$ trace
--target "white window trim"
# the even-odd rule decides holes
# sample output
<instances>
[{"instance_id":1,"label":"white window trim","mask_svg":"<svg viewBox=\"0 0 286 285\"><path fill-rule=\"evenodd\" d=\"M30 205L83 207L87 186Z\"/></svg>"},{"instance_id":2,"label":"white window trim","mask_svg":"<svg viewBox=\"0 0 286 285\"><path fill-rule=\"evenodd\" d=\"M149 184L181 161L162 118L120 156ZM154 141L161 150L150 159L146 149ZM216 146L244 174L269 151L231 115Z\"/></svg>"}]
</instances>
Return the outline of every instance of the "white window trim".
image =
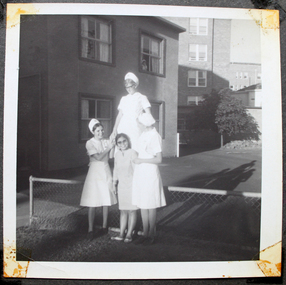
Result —
<instances>
[{"instance_id":1,"label":"white window trim","mask_svg":"<svg viewBox=\"0 0 286 285\"><path fill-rule=\"evenodd\" d=\"M189 61L207 61L207 45L205 44L189 44ZM200 60L199 57L199 52L200 46L204 46L205 48L205 56L203 60ZM191 58L190 53L190 51L191 53L190 48L192 45L196 47L196 58L194 59Z\"/></svg>"},{"instance_id":2,"label":"white window trim","mask_svg":"<svg viewBox=\"0 0 286 285\"><path fill-rule=\"evenodd\" d=\"M208 35L208 19L206 18L190 18L189 23L189 32L191 35L206 36ZM200 31L200 19L202 19L206 20L206 32L205 34L201 34ZM196 19L196 32L191 32L191 19Z\"/></svg>"},{"instance_id":3,"label":"white window trim","mask_svg":"<svg viewBox=\"0 0 286 285\"><path fill-rule=\"evenodd\" d=\"M207 71L197 70L191 70L191 71L195 71L196 73L196 84L195 86L193 85L189 85L189 79L190 79L189 75L190 71L188 72L188 79L187 77L188 83L187 81L188 87L194 87L202 88L207 87ZM199 86L199 75L198 77L199 72L203 72L205 75L205 85L203 86ZM193 76L192 78L194 78Z\"/></svg>"}]
</instances>

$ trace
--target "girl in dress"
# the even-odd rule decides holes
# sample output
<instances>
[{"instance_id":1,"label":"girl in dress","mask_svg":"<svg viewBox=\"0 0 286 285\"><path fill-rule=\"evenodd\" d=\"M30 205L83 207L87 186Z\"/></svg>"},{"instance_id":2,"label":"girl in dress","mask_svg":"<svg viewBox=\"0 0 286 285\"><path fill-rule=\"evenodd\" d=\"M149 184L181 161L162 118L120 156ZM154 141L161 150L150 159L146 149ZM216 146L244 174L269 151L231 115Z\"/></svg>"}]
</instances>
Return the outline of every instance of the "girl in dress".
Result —
<instances>
[{"instance_id":1,"label":"girl in dress","mask_svg":"<svg viewBox=\"0 0 286 285\"><path fill-rule=\"evenodd\" d=\"M102 227L97 234L97 236L107 234L108 230L107 228L108 214L108 206L110 206L117 203L116 197L112 190L112 177L110 168L108 163L109 153L114 146L114 142L102 138L104 133L103 127L99 121L95 119L92 119L89 124L89 129L94 136L86 142L87 153L90 159L89 168L85 181L81 198L80 205L83 206L89 207L88 212L88 238L90 240L94 237L93 226L95 215L96 207L102 207L103 211L103 220Z\"/></svg>"},{"instance_id":2,"label":"girl in dress","mask_svg":"<svg viewBox=\"0 0 286 285\"><path fill-rule=\"evenodd\" d=\"M117 133L125 133L130 138L131 142L131 148L136 149L136 145L139 137L143 130L137 120L138 116L144 112L150 113L151 105L147 97L136 91L139 84L139 80L135 74L128 72L125 76L124 81L125 87L128 93L127 95L122 97L118 106L119 113L117 115L111 138L115 138Z\"/></svg>"},{"instance_id":3,"label":"girl in dress","mask_svg":"<svg viewBox=\"0 0 286 285\"><path fill-rule=\"evenodd\" d=\"M153 244L155 241L156 209L166 205L162 182L159 170L158 165L162 160L162 141L161 137L154 127L155 121L151 114L145 113L139 116L138 121L145 126L145 130L138 139L138 158L134 159L135 166L133 178L132 195L132 204L141 209L141 213L143 226L143 236L138 239L133 243L138 244L142 243L147 244Z\"/></svg>"},{"instance_id":4,"label":"girl in dress","mask_svg":"<svg viewBox=\"0 0 286 285\"><path fill-rule=\"evenodd\" d=\"M132 233L136 225L137 217L137 212L138 208L132 204L132 182L133 178L134 166L133 160L137 157L137 153L132 149L130 147L130 142L128 136L122 133L116 136L115 142L119 150L115 155L114 160L113 182L114 190L116 194L116 184L118 191L118 200L120 212L120 235L115 237L110 238L113 240L122 241L126 243L132 242ZM126 228L128 228L126 236L124 237Z\"/></svg>"}]
</instances>

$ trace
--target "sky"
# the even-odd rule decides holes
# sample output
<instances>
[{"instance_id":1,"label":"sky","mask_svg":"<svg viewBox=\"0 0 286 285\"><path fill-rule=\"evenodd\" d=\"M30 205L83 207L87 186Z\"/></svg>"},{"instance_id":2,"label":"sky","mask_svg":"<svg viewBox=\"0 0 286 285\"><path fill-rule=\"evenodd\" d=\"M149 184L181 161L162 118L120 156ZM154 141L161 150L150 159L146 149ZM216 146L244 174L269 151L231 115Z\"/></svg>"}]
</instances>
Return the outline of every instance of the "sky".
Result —
<instances>
[{"instance_id":1,"label":"sky","mask_svg":"<svg viewBox=\"0 0 286 285\"><path fill-rule=\"evenodd\" d=\"M261 63L261 53L260 32L260 28L255 21L249 20L232 20L231 33L231 38L230 61L233 62L256 63Z\"/></svg>"}]
</instances>

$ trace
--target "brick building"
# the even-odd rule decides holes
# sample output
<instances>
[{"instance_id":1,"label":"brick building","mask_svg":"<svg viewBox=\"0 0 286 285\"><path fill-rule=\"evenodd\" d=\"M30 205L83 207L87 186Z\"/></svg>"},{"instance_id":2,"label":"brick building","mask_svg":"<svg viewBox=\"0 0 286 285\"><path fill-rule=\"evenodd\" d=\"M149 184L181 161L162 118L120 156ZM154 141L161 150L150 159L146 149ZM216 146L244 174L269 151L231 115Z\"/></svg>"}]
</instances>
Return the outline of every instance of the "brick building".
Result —
<instances>
[{"instance_id":1,"label":"brick building","mask_svg":"<svg viewBox=\"0 0 286 285\"><path fill-rule=\"evenodd\" d=\"M158 17L108 16L108 17L64 15L38 16L22 16L20 30L19 112L18 121L18 173L24 172L30 175L37 173L80 167L88 163L85 147L85 142L90 136L87 125L91 117L98 117L104 125L107 136L111 133L117 112L117 107L122 96L127 94L123 83L124 75L130 71L135 73L141 82L137 90L147 96L152 104L152 113L156 120L156 126L163 139L163 156L172 156L176 155L177 111L177 107L178 73L178 35L185 30L173 23Z\"/></svg>"},{"instance_id":2,"label":"brick building","mask_svg":"<svg viewBox=\"0 0 286 285\"><path fill-rule=\"evenodd\" d=\"M213 89L218 91L224 88L230 88L234 91L247 87L254 84L261 83L261 66L259 62L252 62L251 53L251 46L239 46L239 41L243 41L246 36L255 36L259 38L259 32L255 31L255 35L248 35L247 27L251 27L251 21L243 20L200 18L166 18L185 28L186 32L180 34L179 41L179 72L178 95L178 132L185 132L187 127L187 122L186 118L200 102L205 94L210 94ZM245 27L245 31L241 31L241 26Z\"/></svg>"}]
</instances>

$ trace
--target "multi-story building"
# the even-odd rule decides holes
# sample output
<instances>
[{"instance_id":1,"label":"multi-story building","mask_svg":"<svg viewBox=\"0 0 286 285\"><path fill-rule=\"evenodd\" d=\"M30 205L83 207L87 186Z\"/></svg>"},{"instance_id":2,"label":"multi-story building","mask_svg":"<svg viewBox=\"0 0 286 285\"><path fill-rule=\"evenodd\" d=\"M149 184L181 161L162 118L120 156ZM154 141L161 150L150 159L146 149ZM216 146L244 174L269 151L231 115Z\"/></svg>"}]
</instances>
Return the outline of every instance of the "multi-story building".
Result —
<instances>
[{"instance_id":1,"label":"multi-story building","mask_svg":"<svg viewBox=\"0 0 286 285\"><path fill-rule=\"evenodd\" d=\"M224 88L229 88L235 91L256 84L261 83L261 66L258 58L252 62L251 54L252 50L252 46L243 45L239 46L241 26L246 27L252 27L250 21L243 21L227 19L195 18L166 18L185 28L186 32L181 33L179 37L179 68L178 91L178 131L182 132L187 129L186 122L186 118L200 102L205 94L210 94L213 89L218 91ZM255 32L255 36L259 38L259 33ZM249 33L245 28L244 33Z\"/></svg>"},{"instance_id":2,"label":"multi-story building","mask_svg":"<svg viewBox=\"0 0 286 285\"><path fill-rule=\"evenodd\" d=\"M122 96L127 94L123 82L125 74L130 71L135 73L140 81L138 91L147 96L152 106L152 113L156 120L156 126L163 139L163 152L165 156L176 156L177 112L177 107L178 73L178 35L185 30L174 23L158 17L88 16L67 15L43 16L22 16L20 35L19 103L18 144L18 172L25 171L30 175L41 172L55 171L87 165L88 161L85 148L85 142L90 136L87 125L91 118L96 117L103 123L107 137L111 133L117 112L117 107Z\"/></svg>"}]
</instances>

